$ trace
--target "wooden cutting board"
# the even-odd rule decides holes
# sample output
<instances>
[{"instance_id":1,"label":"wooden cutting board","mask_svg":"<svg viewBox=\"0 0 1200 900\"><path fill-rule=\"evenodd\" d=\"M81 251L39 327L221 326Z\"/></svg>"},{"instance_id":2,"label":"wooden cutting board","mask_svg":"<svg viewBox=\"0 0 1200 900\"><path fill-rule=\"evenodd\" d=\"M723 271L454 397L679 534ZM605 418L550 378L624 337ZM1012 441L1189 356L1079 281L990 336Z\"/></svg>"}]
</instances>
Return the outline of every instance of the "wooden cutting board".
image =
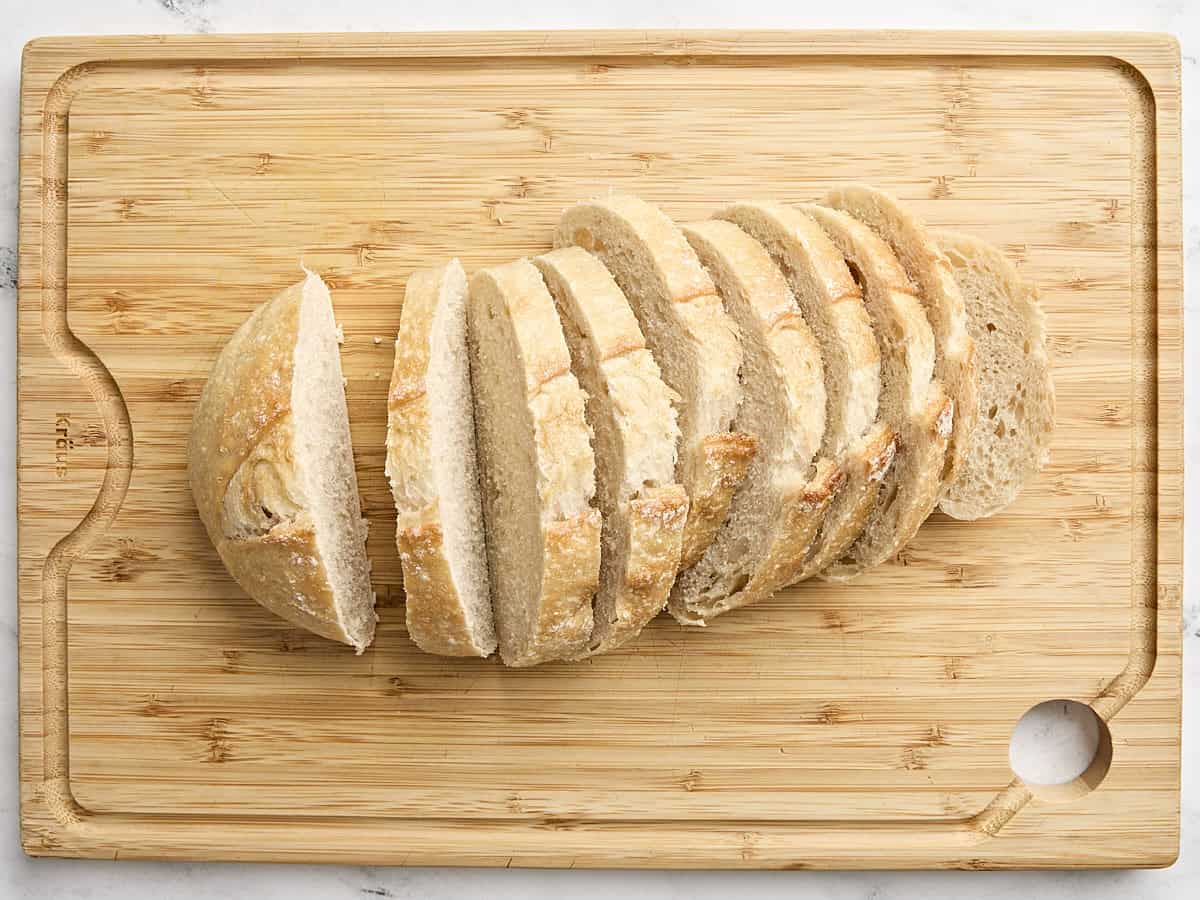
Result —
<instances>
[{"instance_id":1,"label":"wooden cutting board","mask_svg":"<svg viewBox=\"0 0 1200 900\"><path fill-rule=\"evenodd\" d=\"M22 86L19 329L19 547L22 839L33 855L563 866L901 867L1158 866L1175 859L1179 827L1182 376L1179 49L1171 38L1145 35L602 32L45 39L26 48ZM685 220L742 197L806 200L847 179L888 187L933 224L966 229L1001 246L1042 290L1055 357L1060 419L1049 467L1005 515L972 524L935 515L900 559L846 586L810 583L695 631L659 619L626 653L527 670L421 655L406 638L390 499L383 472L384 400L405 277L414 267L457 254L470 270L544 249L563 206L612 189L635 192ZM381 621L376 645L362 656L294 629L249 601L224 572L196 517L186 483L184 449L193 407L216 352L253 307L299 278L301 261L328 280L346 336L343 357ZM1087 701L1111 728L1111 761L1057 792L1016 781L1007 761L1011 728L1031 705L1056 697Z\"/></svg>"}]
</instances>

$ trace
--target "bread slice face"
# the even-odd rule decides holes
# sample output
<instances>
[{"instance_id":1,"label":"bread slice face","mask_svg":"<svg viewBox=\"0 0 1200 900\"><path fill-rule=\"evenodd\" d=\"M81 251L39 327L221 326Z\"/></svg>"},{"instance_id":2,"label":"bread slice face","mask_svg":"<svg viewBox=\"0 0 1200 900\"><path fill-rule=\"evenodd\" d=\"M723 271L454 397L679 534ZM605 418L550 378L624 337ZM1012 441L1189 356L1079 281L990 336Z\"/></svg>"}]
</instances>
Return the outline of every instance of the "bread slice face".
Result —
<instances>
[{"instance_id":1,"label":"bread slice face","mask_svg":"<svg viewBox=\"0 0 1200 900\"><path fill-rule=\"evenodd\" d=\"M791 207L773 203L736 203L718 212L716 218L734 223L763 246L783 274L819 346L824 367L826 392L826 424L819 455L834 461L846 481L828 508L798 580L814 576L842 556L863 530L895 453L896 437L892 427L877 420L881 373L879 348L858 284L854 281L841 253L814 220Z\"/></svg>"},{"instance_id":2,"label":"bread slice face","mask_svg":"<svg viewBox=\"0 0 1200 900\"><path fill-rule=\"evenodd\" d=\"M966 442L965 460L954 480L943 491L939 508L957 519L973 519L991 516L1007 507L1048 461L1056 404L1044 314L1034 287L1022 279L1015 268L996 247L972 237L944 230L932 232L948 261L966 303L969 325L978 357L979 382L977 423Z\"/></svg>"},{"instance_id":3,"label":"bread slice face","mask_svg":"<svg viewBox=\"0 0 1200 900\"><path fill-rule=\"evenodd\" d=\"M817 455L824 441L827 401L820 347L797 306L788 283L763 246L731 222L712 220L683 226L683 232L716 285L727 310L739 327L743 352L742 378L744 397L734 424L735 430L756 435L760 445L745 480L734 495L726 521L697 563L679 574L671 593L670 611L681 623L702 625L717 615L758 601L797 579L828 506L845 480L837 464Z\"/></svg>"},{"instance_id":4,"label":"bread slice face","mask_svg":"<svg viewBox=\"0 0 1200 900\"><path fill-rule=\"evenodd\" d=\"M953 403L933 375L936 355L932 329L914 289L894 253L875 232L846 213L814 205L803 205L799 209L819 223L842 253L855 278L862 286L865 304L873 324L881 353L882 375L879 406L880 417L899 434L899 446L865 529L845 555L825 572L830 577L845 579L892 558L914 535L936 505L953 416Z\"/></svg>"},{"instance_id":5,"label":"bread slice face","mask_svg":"<svg viewBox=\"0 0 1200 900\"><path fill-rule=\"evenodd\" d=\"M457 258L444 265L416 271L408 278L395 346L395 360L388 398L388 424L385 467L397 510L397 545L403 569L408 635L424 652L453 656L489 656L497 647L490 595L478 476L467 333L467 278Z\"/></svg>"},{"instance_id":6,"label":"bread slice face","mask_svg":"<svg viewBox=\"0 0 1200 900\"><path fill-rule=\"evenodd\" d=\"M679 409L680 440L676 480L684 487L690 501L680 565L684 569L696 563L726 517L734 491L745 477L756 448L754 437L730 430L742 395L738 375L742 357L736 326L724 309L712 282L676 224L658 208L635 197L618 195L575 205L564 212L554 235L555 247L579 246L593 254L606 266L632 306L648 346L668 386L683 400Z\"/></svg>"},{"instance_id":7,"label":"bread slice face","mask_svg":"<svg viewBox=\"0 0 1200 900\"><path fill-rule=\"evenodd\" d=\"M324 637L352 645L359 653L372 642L376 619L365 546L367 524L361 513L332 302L328 289L318 276L308 271L306 278L258 308L236 331L216 359L196 409L188 450L189 479L200 517L227 570L252 598L281 617Z\"/></svg>"},{"instance_id":8,"label":"bread slice face","mask_svg":"<svg viewBox=\"0 0 1200 900\"><path fill-rule=\"evenodd\" d=\"M933 332L936 348L935 375L954 404L954 419L942 476L943 492L948 489L965 463L977 419L979 389L975 345L969 326L964 298L948 260L934 236L923 222L887 193L865 185L846 185L829 192L822 204L847 213L867 225L885 241L898 259L922 303Z\"/></svg>"},{"instance_id":9,"label":"bread slice face","mask_svg":"<svg viewBox=\"0 0 1200 900\"><path fill-rule=\"evenodd\" d=\"M593 433L598 505L603 520L599 585L594 598L592 635L583 656L603 653L629 643L664 606L679 563L688 505L686 491L674 481L679 434L674 394L664 383L626 298L602 262L586 251L573 245L533 258L555 300L571 357L572 371L587 395L586 416Z\"/></svg>"},{"instance_id":10,"label":"bread slice face","mask_svg":"<svg viewBox=\"0 0 1200 900\"><path fill-rule=\"evenodd\" d=\"M595 493L595 464L585 412L586 396L571 370L571 360L553 300L537 268L526 259L476 272L469 284L468 326L475 421L492 600L501 658L509 666L527 666L551 660L575 657L587 650L593 628L592 599L598 585L601 551L601 516L591 504Z\"/></svg>"}]
</instances>

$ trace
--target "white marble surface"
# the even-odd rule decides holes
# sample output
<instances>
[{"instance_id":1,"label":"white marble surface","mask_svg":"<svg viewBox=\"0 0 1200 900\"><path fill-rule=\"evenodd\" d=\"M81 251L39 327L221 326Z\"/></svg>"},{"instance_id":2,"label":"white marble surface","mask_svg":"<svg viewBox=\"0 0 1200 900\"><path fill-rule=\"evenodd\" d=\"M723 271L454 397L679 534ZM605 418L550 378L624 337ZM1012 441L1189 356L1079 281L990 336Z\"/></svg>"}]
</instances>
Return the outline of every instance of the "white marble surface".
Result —
<instances>
[{"instance_id":1,"label":"white marble surface","mask_svg":"<svg viewBox=\"0 0 1200 900\"><path fill-rule=\"evenodd\" d=\"M18 839L14 472L17 161L17 103L21 46L30 38L48 34L109 33L420 30L599 27L1076 28L1173 32L1182 42L1186 139L1197 136L1200 38L1200 4L1185 0L1133 4L1128 0L1012 0L994 5L976 0L879 0L815 5L811 12L794 0L606 0L577 11L561 0L511 3L477 0L419 4L381 0L115 0L0 0L0 305L0 424L7 431L0 445L0 563L6 582L0 617L0 898L119 898L135 900L164 897L357 898L521 897L594 896L635 893L644 898L727 897L924 898L937 895L995 897L1021 892L1045 898L1180 898L1200 895L1200 783L1195 766L1185 767L1183 779L1183 834L1181 860L1169 870L1156 872L905 873L547 872L514 870L416 869L30 860L22 855ZM1185 590L1185 759L1200 743L1200 664L1200 604L1192 571ZM1195 288L1200 271L1200 226L1192 215L1185 223L1187 333L1200 327L1200 305ZM1200 462L1200 413L1195 403L1200 364L1187 367L1187 466L1193 473ZM1197 177L1196 154L1185 145L1185 209L1192 209ZM1187 487L1187 515L1200 515L1200 493L1193 477ZM1185 555L1195 559L1200 548L1200 528L1188 532Z\"/></svg>"}]
</instances>

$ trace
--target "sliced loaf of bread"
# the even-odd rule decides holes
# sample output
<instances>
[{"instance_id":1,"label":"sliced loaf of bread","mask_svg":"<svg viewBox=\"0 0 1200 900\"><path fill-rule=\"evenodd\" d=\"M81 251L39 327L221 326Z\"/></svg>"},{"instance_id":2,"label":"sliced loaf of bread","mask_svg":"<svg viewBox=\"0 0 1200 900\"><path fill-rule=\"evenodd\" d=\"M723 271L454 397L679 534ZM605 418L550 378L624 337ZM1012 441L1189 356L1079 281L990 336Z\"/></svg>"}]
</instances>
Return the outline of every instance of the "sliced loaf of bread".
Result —
<instances>
[{"instance_id":1,"label":"sliced loaf of bread","mask_svg":"<svg viewBox=\"0 0 1200 900\"><path fill-rule=\"evenodd\" d=\"M509 666L525 666L575 656L587 650L592 630L592 600L599 578L601 518L591 504L595 493L595 465L585 413L586 396L571 371L571 360L553 300L537 268L526 258L479 272L470 280L468 317L472 380L489 573L501 658Z\"/></svg>"},{"instance_id":2,"label":"sliced loaf of bread","mask_svg":"<svg viewBox=\"0 0 1200 900\"><path fill-rule=\"evenodd\" d=\"M1048 349L1044 314L1035 290L997 248L981 240L954 232L936 231L932 233L945 254L965 300L969 325L978 356L979 383L977 424L966 442L965 460L953 482L944 489L939 508L957 519L974 519L993 515L1008 506L1048 461L1050 441L1055 422L1055 395Z\"/></svg>"},{"instance_id":3,"label":"sliced loaf of bread","mask_svg":"<svg viewBox=\"0 0 1200 900\"><path fill-rule=\"evenodd\" d=\"M593 628L584 656L606 652L631 641L664 606L679 563L688 504L686 491L674 481L679 433L673 393L664 383L627 300L604 265L587 251L573 245L533 258L556 302L570 354L572 370L587 395L586 416L593 433L598 505L603 519L599 584L593 602Z\"/></svg>"},{"instance_id":4,"label":"sliced loaf of bread","mask_svg":"<svg viewBox=\"0 0 1200 900\"><path fill-rule=\"evenodd\" d=\"M894 252L922 302L933 332L936 348L935 376L954 403L954 419L945 460L941 490L946 491L965 462L979 407L975 347L969 328L964 298L946 257L926 225L888 193L862 185L847 185L831 191L823 201L824 205L847 212L876 232Z\"/></svg>"},{"instance_id":5,"label":"sliced loaf of bread","mask_svg":"<svg viewBox=\"0 0 1200 900\"><path fill-rule=\"evenodd\" d=\"M496 649L479 489L467 336L467 278L457 259L443 266L415 271L408 279L395 346L395 359L388 399L388 424L385 468L397 510L397 547L401 559L406 599L406 619L409 636L424 651L441 655L486 657Z\"/></svg>"},{"instance_id":6,"label":"sliced loaf of bread","mask_svg":"<svg viewBox=\"0 0 1200 900\"><path fill-rule=\"evenodd\" d=\"M825 574L829 578L846 579L892 558L914 536L937 502L954 405L934 376L935 345L931 326L898 259L885 242L869 228L846 213L811 204L799 207L820 225L843 254L855 280L859 282L881 351L882 373L879 406L880 418L891 426L900 437L896 457L883 483L877 503L860 537Z\"/></svg>"},{"instance_id":7,"label":"sliced loaf of bread","mask_svg":"<svg viewBox=\"0 0 1200 900\"><path fill-rule=\"evenodd\" d=\"M831 504L797 580L813 576L837 561L860 535L877 500L881 481L892 463L896 444L895 432L887 423L877 421L880 386L880 361L879 348L859 289L838 249L812 219L792 207L770 203L739 203L722 210L716 217L734 223L763 246L782 271L822 352L827 398L826 426L819 455L834 460L845 477L845 485Z\"/></svg>"},{"instance_id":8,"label":"sliced loaf of bread","mask_svg":"<svg viewBox=\"0 0 1200 900\"><path fill-rule=\"evenodd\" d=\"M815 534L844 477L836 463L818 455L825 435L826 389L819 345L800 312L788 283L763 246L729 221L712 220L683 226L684 234L714 281L727 309L739 326L743 352L742 379L744 396L733 428L759 437L759 448L746 478L733 497L728 518L696 564L679 574L671 594L670 611L681 623L702 625L721 613L754 603L795 580L802 569Z\"/></svg>"},{"instance_id":9,"label":"sliced loaf of bread","mask_svg":"<svg viewBox=\"0 0 1200 900\"><path fill-rule=\"evenodd\" d=\"M334 314L329 290L317 275L307 271L306 278L262 305L236 330L218 356L197 405L188 450L189 478L196 506L214 546L230 574L253 599L281 617L326 638L350 644L361 653L373 640L376 620L365 541L368 527L361 513Z\"/></svg>"},{"instance_id":10,"label":"sliced loaf of bread","mask_svg":"<svg viewBox=\"0 0 1200 900\"><path fill-rule=\"evenodd\" d=\"M667 384L680 396L679 425L681 434L676 477L689 496L689 510L680 565L686 569L697 561L725 519L735 489L744 479L757 444L753 437L730 430L742 395L738 375L742 357L736 326L724 310L713 284L675 223L658 208L635 197L619 195L574 205L563 213L554 236L555 247L580 246L603 261L632 306L646 340Z\"/></svg>"}]
</instances>

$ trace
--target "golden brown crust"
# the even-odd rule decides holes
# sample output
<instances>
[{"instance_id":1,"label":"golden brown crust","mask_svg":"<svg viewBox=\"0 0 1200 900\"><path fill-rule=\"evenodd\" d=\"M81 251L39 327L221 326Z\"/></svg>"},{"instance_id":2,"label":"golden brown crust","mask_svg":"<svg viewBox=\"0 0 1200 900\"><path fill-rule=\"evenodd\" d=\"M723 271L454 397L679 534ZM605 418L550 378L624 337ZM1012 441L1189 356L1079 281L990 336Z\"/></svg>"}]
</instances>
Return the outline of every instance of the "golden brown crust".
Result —
<instances>
[{"instance_id":1,"label":"golden brown crust","mask_svg":"<svg viewBox=\"0 0 1200 900\"><path fill-rule=\"evenodd\" d=\"M517 655L504 657L504 661L508 666L521 667L573 657L590 636L592 625L591 602L599 576L601 518L598 510L590 509L575 517L550 523L543 530L543 558L542 589L531 638Z\"/></svg>"},{"instance_id":2,"label":"golden brown crust","mask_svg":"<svg viewBox=\"0 0 1200 900\"><path fill-rule=\"evenodd\" d=\"M746 590L764 597L795 581L804 569L805 561L831 503L845 487L846 474L832 461L823 458L816 465L814 475L786 501L787 514L771 550L755 577Z\"/></svg>"},{"instance_id":3,"label":"golden brown crust","mask_svg":"<svg viewBox=\"0 0 1200 900\"><path fill-rule=\"evenodd\" d=\"M424 652L455 656L487 656L495 649L494 645L481 645L467 617L445 547L434 468L433 421L426 385L433 354L431 338L442 292L447 278L459 278L465 291L465 277L456 259L442 266L414 271L406 283L403 310L395 344L395 357L388 399L387 469L397 506L396 544L401 560L406 600L405 613L409 636ZM438 414L451 415L455 412L442 409Z\"/></svg>"},{"instance_id":4,"label":"golden brown crust","mask_svg":"<svg viewBox=\"0 0 1200 900\"><path fill-rule=\"evenodd\" d=\"M880 400L880 416L900 434L897 457L883 482L878 503L857 543L826 574L831 578L845 578L891 559L914 534L929 513L941 487L941 477L945 467L946 441L953 418L953 404L934 375L937 357L934 334L922 302L915 296L913 284L890 245L864 224L843 211L808 204L799 207L827 232L864 283L865 298L883 355L884 374ZM944 422L941 430L933 422Z\"/></svg>"},{"instance_id":5,"label":"golden brown crust","mask_svg":"<svg viewBox=\"0 0 1200 900\"><path fill-rule=\"evenodd\" d=\"M632 229L647 246L653 248L655 263L667 294L674 303L686 303L699 297L715 294L715 288L708 274L700 264L676 225L655 207L636 197L628 195L613 195L598 200L582 203L564 213L563 222L573 229L570 235L563 234L556 236L556 246L577 245L602 257L605 253L604 238L585 226L570 224L583 219L577 212L590 209L602 217L608 216L629 223Z\"/></svg>"},{"instance_id":6,"label":"golden brown crust","mask_svg":"<svg viewBox=\"0 0 1200 900\"><path fill-rule=\"evenodd\" d=\"M464 613L462 601L456 589L443 543L443 534L436 508L423 513L424 524L413 528L397 528L397 546L402 563L406 601L406 625L411 638L424 652L452 656L486 656L475 646Z\"/></svg>"},{"instance_id":7,"label":"golden brown crust","mask_svg":"<svg viewBox=\"0 0 1200 900\"><path fill-rule=\"evenodd\" d=\"M325 637L354 645L340 624L327 571L320 558L312 521L296 500L303 497L290 453L292 429L292 384L304 286L303 281L287 289L257 309L232 336L216 360L196 409L188 450L189 478L197 509L212 542L229 573L252 598L281 617Z\"/></svg>"},{"instance_id":8,"label":"golden brown crust","mask_svg":"<svg viewBox=\"0 0 1200 900\"><path fill-rule=\"evenodd\" d=\"M742 328L744 393L758 392L772 398L773 424L777 425L768 436L761 434L760 461L777 477L781 475L791 481L798 472L808 472L824 439L827 402L821 348L799 308L785 276L763 246L732 222L716 219L682 225L682 230L713 279L731 316ZM746 400L741 405L733 428L748 433L764 430L758 419L747 421L748 410L762 407ZM751 479L757 478L758 466L751 467ZM758 356L757 366L749 364Z\"/></svg>"},{"instance_id":9,"label":"golden brown crust","mask_svg":"<svg viewBox=\"0 0 1200 900\"><path fill-rule=\"evenodd\" d=\"M472 328L490 321L503 322L511 337L513 358L501 362L516 367L521 383L522 414L528 416L530 462L536 467L536 500L529 512L538 516L539 544L528 549L536 558L516 560L500 551L499 528L486 501L488 554L501 657L509 666L528 666L575 655L586 646L592 627L592 599L599 580L601 515L589 505L594 493L594 461L585 414L585 396L570 368L570 356L552 298L537 268L527 259L479 271L471 280ZM514 490L510 483L501 486L505 473L488 471L508 439L492 416L486 415L477 391L477 431L483 480L490 485L484 495ZM502 594L506 584L520 584L518 565L540 569L536 596L519 598L526 605L520 617L507 614ZM474 339L478 362L497 335Z\"/></svg>"},{"instance_id":10,"label":"golden brown crust","mask_svg":"<svg viewBox=\"0 0 1200 900\"><path fill-rule=\"evenodd\" d=\"M965 465L971 446L970 438L978 421L978 373L975 343L969 334L960 340L964 345L961 352L952 357L940 353L936 373L946 387L954 404L954 421L948 441L941 481L942 495ZM930 274L926 282L920 285L922 300L928 304L941 302L945 304L948 315L961 315L966 320L965 304L953 273L953 267L940 247L931 238L928 243L930 250L928 266ZM941 347L942 343L941 329L951 327L943 325L936 317L931 317Z\"/></svg>"},{"instance_id":11,"label":"golden brown crust","mask_svg":"<svg viewBox=\"0 0 1200 900\"><path fill-rule=\"evenodd\" d=\"M264 436L284 418L290 418L294 352L299 330L302 284L296 284L255 310L231 337L215 361L195 412L189 450L189 470L199 513L211 535L220 536L220 502L231 479ZM249 352L252 340L259 344L257 352Z\"/></svg>"},{"instance_id":12,"label":"golden brown crust","mask_svg":"<svg viewBox=\"0 0 1200 900\"><path fill-rule=\"evenodd\" d=\"M734 493L745 478L758 447L758 438L747 434L731 432L706 436L693 454L689 479L684 482L691 485L690 502L679 567L681 571L691 567L699 560L727 515Z\"/></svg>"},{"instance_id":13,"label":"golden brown crust","mask_svg":"<svg viewBox=\"0 0 1200 900\"><path fill-rule=\"evenodd\" d=\"M775 203L736 203L717 213L717 218L733 222L765 246L785 276L806 316L817 335L823 342L827 392L834 400L827 408L826 429L820 455L838 460L868 432L876 421L880 388L880 349L859 288L840 251L815 221L796 208Z\"/></svg>"},{"instance_id":14,"label":"golden brown crust","mask_svg":"<svg viewBox=\"0 0 1200 900\"><path fill-rule=\"evenodd\" d=\"M711 540L727 511L733 490L725 487L735 472L739 483L745 475L749 459L741 460L746 436L739 437L729 431L742 395L738 375L742 359L737 326L726 312L713 282L677 225L658 208L632 196L615 195L574 205L564 212L554 237L556 246L577 245L604 260L637 312L648 343L662 369L664 380L684 400L679 410L679 424L682 437L678 465L678 480L688 493L691 505L680 567L692 565ZM638 290L662 299L666 317L655 325L640 306ZM645 265L642 271L629 264L634 257ZM619 242L627 245L621 250L614 249Z\"/></svg>"},{"instance_id":15,"label":"golden brown crust","mask_svg":"<svg viewBox=\"0 0 1200 900\"><path fill-rule=\"evenodd\" d=\"M553 380L570 372L570 358L561 333L561 328L554 305L538 269L527 259L521 259L508 264L493 267L475 275L490 278L506 299L517 343L521 350L527 393L532 397Z\"/></svg>"},{"instance_id":16,"label":"golden brown crust","mask_svg":"<svg viewBox=\"0 0 1200 900\"><path fill-rule=\"evenodd\" d=\"M292 418L290 414L267 423L259 433L256 442L227 483L223 495L217 504L219 513L218 529L224 539L245 538L264 535L278 524L289 522L305 511L305 499L299 492L300 482L295 466Z\"/></svg>"},{"instance_id":17,"label":"golden brown crust","mask_svg":"<svg viewBox=\"0 0 1200 900\"><path fill-rule=\"evenodd\" d=\"M587 415L593 430L593 446L597 457L597 497L603 517L600 584L593 604L594 622L589 645L574 658L583 658L613 650L636 637L646 623L663 608L678 565L688 505L686 491L673 482L678 435L672 393L662 381L628 301L602 262L579 246L559 248L534 259L558 305L575 372L582 387L588 392ZM663 486L647 489L646 482Z\"/></svg>"},{"instance_id":18,"label":"golden brown crust","mask_svg":"<svg viewBox=\"0 0 1200 900\"><path fill-rule=\"evenodd\" d=\"M430 334L432 330L440 290L447 266L413 271L405 285L401 321L397 334L394 363L389 389L387 407L390 416L402 408L416 404L412 424L418 426L429 421L425 403L416 403L426 396L425 380L431 360Z\"/></svg>"},{"instance_id":19,"label":"golden brown crust","mask_svg":"<svg viewBox=\"0 0 1200 900\"><path fill-rule=\"evenodd\" d=\"M568 246L556 249L533 259L549 288L552 282L564 291L569 291L578 306L581 330L586 326L595 357L599 364L646 347L645 341L632 309L611 275L600 261L581 247ZM550 290L557 297L559 291Z\"/></svg>"},{"instance_id":20,"label":"golden brown crust","mask_svg":"<svg viewBox=\"0 0 1200 900\"><path fill-rule=\"evenodd\" d=\"M820 348L797 304L786 278L763 245L730 221L710 220L682 226L683 231L717 286L728 310L741 329L744 350L743 385L746 396L733 427L758 436L759 446L745 480L734 495L729 512L711 544L694 567L681 573L672 590L671 613L684 624L697 624L765 597L786 582L777 580L800 569L823 513L842 478L833 462L821 462L815 482L809 479L815 455L823 441L827 402Z\"/></svg>"},{"instance_id":21,"label":"golden brown crust","mask_svg":"<svg viewBox=\"0 0 1200 900\"><path fill-rule=\"evenodd\" d=\"M869 529L864 534L864 540L850 548L850 554L835 561L821 576L827 580L843 581L852 579L867 569L893 558L915 535L936 505L942 483L935 478L910 478L909 473L936 470L944 458L952 428L954 404L937 381L931 387L929 400L922 418L908 422L900 436L900 443L904 448L903 464L892 467L885 477L879 492L883 497L903 493L903 499L896 497L891 506L902 511L890 528L875 533Z\"/></svg>"},{"instance_id":22,"label":"golden brown crust","mask_svg":"<svg viewBox=\"0 0 1200 900\"><path fill-rule=\"evenodd\" d=\"M943 494L964 464L978 415L976 354L974 344L968 330L965 301L953 273L953 269L937 239L922 221L886 192L862 185L847 185L831 191L823 202L853 215L881 234L900 258L909 277L915 284L937 340L938 358L935 373L954 402L955 418L942 471Z\"/></svg>"},{"instance_id":23,"label":"golden brown crust","mask_svg":"<svg viewBox=\"0 0 1200 900\"><path fill-rule=\"evenodd\" d=\"M403 463L406 488L420 504L420 509L405 511L398 501L398 532L405 529L419 529L429 522L427 511L436 514L436 491L430 462L432 454L432 433L426 386L426 378L431 359L430 334L432 330L443 268L414 271L406 284L401 319L395 343L395 355L387 402L388 418L386 469L394 491L398 486L397 464Z\"/></svg>"},{"instance_id":24,"label":"golden brown crust","mask_svg":"<svg viewBox=\"0 0 1200 900\"><path fill-rule=\"evenodd\" d=\"M222 540L217 549L228 570L251 597L278 616L326 638L353 645L338 622L327 572L317 553L316 536L310 520L305 513L289 523L277 526L265 535L241 540Z\"/></svg>"},{"instance_id":25,"label":"golden brown crust","mask_svg":"<svg viewBox=\"0 0 1200 900\"><path fill-rule=\"evenodd\" d=\"M877 502L882 481L894 461L898 442L895 432L883 422L877 424L841 458L844 485L827 512L809 555L795 581L807 579L822 572L842 556L861 534Z\"/></svg>"},{"instance_id":26,"label":"golden brown crust","mask_svg":"<svg viewBox=\"0 0 1200 900\"><path fill-rule=\"evenodd\" d=\"M579 658L605 653L626 644L640 633L647 623L664 608L677 571L688 504L686 492L678 484L665 487L648 489L628 503L629 549L622 587L614 605L617 617L601 642L592 645Z\"/></svg>"},{"instance_id":27,"label":"golden brown crust","mask_svg":"<svg viewBox=\"0 0 1200 900\"><path fill-rule=\"evenodd\" d=\"M671 615L682 624L702 626L716 616L760 601L798 580L803 569L807 552L811 548L831 505L843 489L846 481L845 474L831 461L823 459L817 463L812 477L781 496L783 516L779 519L771 547L742 589L698 610L673 597L670 606Z\"/></svg>"}]
</instances>

